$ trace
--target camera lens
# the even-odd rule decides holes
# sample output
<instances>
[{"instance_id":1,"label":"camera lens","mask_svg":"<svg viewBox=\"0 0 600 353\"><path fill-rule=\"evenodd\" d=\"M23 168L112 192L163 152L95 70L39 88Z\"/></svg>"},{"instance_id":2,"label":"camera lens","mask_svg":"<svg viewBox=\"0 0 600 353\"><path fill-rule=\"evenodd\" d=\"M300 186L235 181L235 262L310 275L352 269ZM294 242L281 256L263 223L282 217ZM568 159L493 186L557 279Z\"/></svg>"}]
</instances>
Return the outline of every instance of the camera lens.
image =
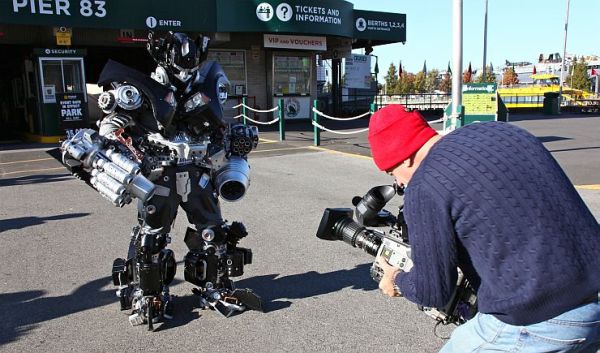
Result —
<instances>
[{"instance_id":1,"label":"camera lens","mask_svg":"<svg viewBox=\"0 0 600 353\"><path fill-rule=\"evenodd\" d=\"M343 218L336 223L333 230L334 234L341 238L347 243L357 248L362 249L369 254L375 257L382 242L380 236L368 230L364 227L355 222L349 218Z\"/></svg>"}]
</instances>

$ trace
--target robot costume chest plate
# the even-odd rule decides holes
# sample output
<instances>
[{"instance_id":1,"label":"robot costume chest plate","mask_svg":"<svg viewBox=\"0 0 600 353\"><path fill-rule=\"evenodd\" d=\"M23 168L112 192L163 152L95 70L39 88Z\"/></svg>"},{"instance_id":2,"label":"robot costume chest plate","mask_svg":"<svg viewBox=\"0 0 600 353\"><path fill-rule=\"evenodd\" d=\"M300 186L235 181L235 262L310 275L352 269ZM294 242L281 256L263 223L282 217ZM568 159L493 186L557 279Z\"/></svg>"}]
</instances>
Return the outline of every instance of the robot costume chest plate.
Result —
<instances>
[{"instance_id":1,"label":"robot costume chest plate","mask_svg":"<svg viewBox=\"0 0 600 353\"><path fill-rule=\"evenodd\" d=\"M191 189L191 184L189 174L186 170L186 172L180 172L176 174L176 184L177 194L181 196L182 200L183 203L187 202L188 198L189 193L190 195Z\"/></svg>"}]
</instances>

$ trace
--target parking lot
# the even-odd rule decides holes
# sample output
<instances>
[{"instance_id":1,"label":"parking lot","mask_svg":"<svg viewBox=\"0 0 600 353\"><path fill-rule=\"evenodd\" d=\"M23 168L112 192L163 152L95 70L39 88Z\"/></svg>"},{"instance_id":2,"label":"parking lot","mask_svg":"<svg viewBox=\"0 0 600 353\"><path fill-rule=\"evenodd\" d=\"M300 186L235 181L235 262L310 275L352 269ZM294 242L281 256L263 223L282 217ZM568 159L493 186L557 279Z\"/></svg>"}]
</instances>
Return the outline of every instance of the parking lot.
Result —
<instances>
[{"instance_id":1,"label":"parking lot","mask_svg":"<svg viewBox=\"0 0 600 353\"><path fill-rule=\"evenodd\" d=\"M370 256L341 242L325 242L314 237L324 207L350 207L352 196L362 195L373 186L390 183L390 177L377 171L369 156L366 134L346 135L322 134L322 147L313 147L310 122L288 124L287 141L279 142L277 131L264 130L258 150L250 155L252 181L246 197L238 203L222 203L223 216L230 221L243 221L250 234L239 245L253 249L254 261L237 281L237 287L252 289L263 298L265 313L251 311L226 319L215 312L199 310L190 284L183 280L183 256L188 252L182 238L188 223L182 210L175 223L172 244L179 266L172 292L176 296L174 319L158 326L157 332L148 332L145 327L130 327L126 314L120 312L110 277L113 258L126 256L130 229L136 222L136 208L132 205L117 209L82 182L71 177L59 163L46 153L53 146L27 145L0 145L0 255L2 262L0 273L0 351L5 352L107 352L184 352L199 351L222 352L436 352L445 342L437 336L448 336L454 327L439 327L434 331L435 322L404 299L383 297L369 276ZM600 116L574 115L548 118L541 116L512 116L513 123L530 131L542 141L561 165L596 217L600 220ZM346 129L350 131L365 126L359 122ZM400 200L394 200L390 206L396 206Z\"/></svg>"}]
</instances>

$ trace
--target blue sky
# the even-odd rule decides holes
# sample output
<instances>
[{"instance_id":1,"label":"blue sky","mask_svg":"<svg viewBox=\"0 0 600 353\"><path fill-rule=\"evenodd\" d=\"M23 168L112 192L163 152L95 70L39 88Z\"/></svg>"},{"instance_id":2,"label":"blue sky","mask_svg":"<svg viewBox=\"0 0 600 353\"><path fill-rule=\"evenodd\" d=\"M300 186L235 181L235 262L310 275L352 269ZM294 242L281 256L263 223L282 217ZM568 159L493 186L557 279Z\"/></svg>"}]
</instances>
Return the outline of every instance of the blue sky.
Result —
<instances>
[{"instance_id":1,"label":"blue sky","mask_svg":"<svg viewBox=\"0 0 600 353\"><path fill-rule=\"evenodd\" d=\"M567 5L567 0L488 0L488 23L487 58L496 68L504 65L505 60L536 62L540 53L546 55L558 52L562 57L564 41L564 27ZM350 0L355 9L403 13L407 15L407 40L405 45L395 44L375 47L373 54L379 57L380 78L384 76L391 62L397 66L401 59L406 71L414 72L422 70L424 60L427 60L427 68L445 70L452 55L452 0ZM600 0L571 0L570 7L567 47L567 53L578 55L600 55L600 27L597 23L600 18ZM483 37L485 6L485 0L463 0L463 62L466 68L471 61L474 69L481 67L483 63Z\"/></svg>"}]
</instances>

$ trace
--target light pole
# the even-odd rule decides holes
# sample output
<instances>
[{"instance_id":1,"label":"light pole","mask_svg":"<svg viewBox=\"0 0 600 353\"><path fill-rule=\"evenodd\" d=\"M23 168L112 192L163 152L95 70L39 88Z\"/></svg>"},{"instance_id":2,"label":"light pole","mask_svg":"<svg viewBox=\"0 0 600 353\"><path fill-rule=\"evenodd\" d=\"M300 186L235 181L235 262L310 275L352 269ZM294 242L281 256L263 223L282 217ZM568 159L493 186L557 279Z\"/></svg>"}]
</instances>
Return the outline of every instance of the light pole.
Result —
<instances>
[{"instance_id":1,"label":"light pole","mask_svg":"<svg viewBox=\"0 0 600 353\"><path fill-rule=\"evenodd\" d=\"M453 65L452 88L452 113L450 121L450 132L456 129L458 120L462 111L462 69L463 35L463 0L453 0L453 18L452 22L453 32Z\"/></svg>"},{"instance_id":2,"label":"light pole","mask_svg":"<svg viewBox=\"0 0 600 353\"><path fill-rule=\"evenodd\" d=\"M486 66L487 42L487 36L488 14L488 0L485 0L485 6L484 27L484 34L483 61L482 82L487 82L486 70Z\"/></svg>"},{"instance_id":3,"label":"light pole","mask_svg":"<svg viewBox=\"0 0 600 353\"><path fill-rule=\"evenodd\" d=\"M565 24L564 46L563 51L563 55L561 65L560 85L559 88L559 105L558 109L560 113L560 109L562 102L562 94L564 82L565 63L566 59L567 33L568 35L568 24L570 4L570 0L567 0L567 8Z\"/></svg>"}]
</instances>

